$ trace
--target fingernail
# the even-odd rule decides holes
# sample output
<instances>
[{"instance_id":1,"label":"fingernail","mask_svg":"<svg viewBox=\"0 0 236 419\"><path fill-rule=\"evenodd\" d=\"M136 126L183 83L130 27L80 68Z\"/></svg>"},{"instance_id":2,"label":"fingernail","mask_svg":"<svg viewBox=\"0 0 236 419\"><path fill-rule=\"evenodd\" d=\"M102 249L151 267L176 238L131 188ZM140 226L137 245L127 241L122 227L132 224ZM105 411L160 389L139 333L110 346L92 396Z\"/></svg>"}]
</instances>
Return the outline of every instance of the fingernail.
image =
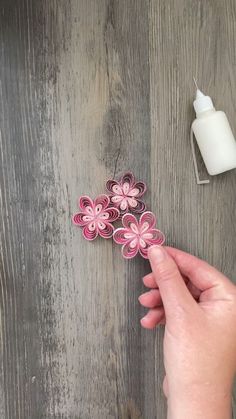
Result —
<instances>
[{"instance_id":1,"label":"fingernail","mask_svg":"<svg viewBox=\"0 0 236 419\"><path fill-rule=\"evenodd\" d=\"M148 318L147 316L143 316L145 317L141 318L140 322L142 325L146 325L146 320L147 322Z\"/></svg>"},{"instance_id":2,"label":"fingernail","mask_svg":"<svg viewBox=\"0 0 236 419\"><path fill-rule=\"evenodd\" d=\"M139 302L140 302L144 301L146 297L145 298L146 294L144 294L146 293L142 294L138 297Z\"/></svg>"},{"instance_id":3,"label":"fingernail","mask_svg":"<svg viewBox=\"0 0 236 419\"><path fill-rule=\"evenodd\" d=\"M141 318L140 322L142 326L147 327L149 326L150 312L149 310L146 315L142 318Z\"/></svg>"},{"instance_id":4,"label":"fingernail","mask_svg":"<svg viewBox=\"0 0 236 419\"><path fill-rule=\"evenodd\" d=\"M141 320L144 320L145 321L149 319L151 314L151 313L149 309L148 312L146 314Z\"/></svg>"},{"instance_id":5,"label":"fingernail","mask_svg":"<svg viewBox=\"0 0 236 419\"><path fill-rule=\"evenodd\" d=\"M163 247L159 246L150 246L148 254L149 258L155 258L157 262L161 262L165 259L166 255L166 253Z\"/></svg>"}]
</instances>

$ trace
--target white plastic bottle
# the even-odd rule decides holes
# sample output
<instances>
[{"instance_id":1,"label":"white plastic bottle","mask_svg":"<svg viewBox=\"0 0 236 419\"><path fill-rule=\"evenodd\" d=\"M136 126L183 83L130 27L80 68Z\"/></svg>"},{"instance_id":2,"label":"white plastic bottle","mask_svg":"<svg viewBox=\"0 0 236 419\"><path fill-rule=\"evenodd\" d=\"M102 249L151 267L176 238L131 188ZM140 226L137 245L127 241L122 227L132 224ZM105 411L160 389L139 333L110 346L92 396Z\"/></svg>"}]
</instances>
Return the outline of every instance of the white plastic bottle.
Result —
<instances>
[{"instance_id":1,"label":"white plastic bottle","mask_svg":"<svg viewBox=\"0 0 236 419\"><path fill-rule=\"evenodd\" d=\"M205 95L197 88L196 98L193 104L196 114L196 118L193 122L192 126L192 130L194 134L208 172L211 175L216 175L232 169L236 168L236 143L226 115L224 112L215 110L213 103L210 97ZM197 183L207 183L205 181Z\"/></svg>"}]
</instances>

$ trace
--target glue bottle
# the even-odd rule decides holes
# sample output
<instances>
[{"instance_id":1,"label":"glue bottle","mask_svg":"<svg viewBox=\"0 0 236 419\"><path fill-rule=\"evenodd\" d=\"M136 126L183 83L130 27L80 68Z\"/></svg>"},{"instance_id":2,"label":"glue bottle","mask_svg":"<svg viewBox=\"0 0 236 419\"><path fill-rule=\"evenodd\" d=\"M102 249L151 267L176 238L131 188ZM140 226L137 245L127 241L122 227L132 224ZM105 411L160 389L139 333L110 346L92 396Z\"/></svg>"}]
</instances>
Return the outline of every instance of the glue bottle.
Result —
<instances>
[{"instance_id":1,"label":"glue bottle","mask_svg":"<svg viewBox=\"0 0 236 419\"><path fill-rule=\"evenodd\" d=\"M226 114L224 112L215 110L212 100L209 96L205 96L197 87L196 96L193 104L196 114L196 119L193 121L191 129L191 138L194 161L197 178L197 183L209 183L209 181L200 181L199 179L193 141L193 134L194 134L198 145L207 170L210 175L216 175L227 171L236 168L236 142L228 121Z\"/></svg>"}]
</instances>

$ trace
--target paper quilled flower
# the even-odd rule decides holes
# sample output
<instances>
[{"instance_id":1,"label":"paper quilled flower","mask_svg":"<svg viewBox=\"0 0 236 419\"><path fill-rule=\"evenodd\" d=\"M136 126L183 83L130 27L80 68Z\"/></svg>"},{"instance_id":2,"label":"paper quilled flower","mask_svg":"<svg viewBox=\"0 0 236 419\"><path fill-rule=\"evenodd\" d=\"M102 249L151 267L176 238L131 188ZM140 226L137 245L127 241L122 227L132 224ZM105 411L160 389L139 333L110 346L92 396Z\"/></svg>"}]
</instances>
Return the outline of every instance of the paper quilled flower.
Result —
<instances>
[{"instance_id":1,"label":"paper quilled flower","mask_svg":"<svg viewBox=\"0 0 236 419\"><path fill-rule=\"evenodd\" d=\"M165 237L163 233L158 229L154 228L156 223L156 218L154 214L150 211L146 211L140 217L139 222L135 217L135 216L129 213L123 215L122 220L123 228L118 228L114 231L113 238L115 242L122 245L122 254L125 259L130 259L136 256L138 252L140 253L143 258L148 258L148 248L153 245L161 245L165 242Z\"/></svg>"},{"instance_id":2,"label":"paper quilled flower","mask_svg":"<svg viewBox=\"0 0 236 419\"><path fill-rule=\"evenodd\" d=\"M140 199L146 191L146 186L144 182L136 182L134 175L130 172L128 172L123 175L119 181L113 180L108 180L106 184L107 189L110 195L111 203L113 205L120 210L122 216L126 212L130 211L134 213L141 213L145 211L146 207L145 203Z\"/></svg>"},{"instance_id":3,"label":"paper quilled flower","mask_svg":"<svg viewBox=\"0 0 236 419\"><path fill-rule=\"evenodd\" d=\"M118 219L120 214L118 209L114 207L109 207L110 199L107 195L103 194L98 196L94 201L88 196L81 196L79 200L79 206L82 211L73 215L72 220L75 225L83 228L83 234L84 238L91 241L95 239L98 235L102 237L107 239L112 237L114 229L113 222Z\"/></svg>"}]
</instances>

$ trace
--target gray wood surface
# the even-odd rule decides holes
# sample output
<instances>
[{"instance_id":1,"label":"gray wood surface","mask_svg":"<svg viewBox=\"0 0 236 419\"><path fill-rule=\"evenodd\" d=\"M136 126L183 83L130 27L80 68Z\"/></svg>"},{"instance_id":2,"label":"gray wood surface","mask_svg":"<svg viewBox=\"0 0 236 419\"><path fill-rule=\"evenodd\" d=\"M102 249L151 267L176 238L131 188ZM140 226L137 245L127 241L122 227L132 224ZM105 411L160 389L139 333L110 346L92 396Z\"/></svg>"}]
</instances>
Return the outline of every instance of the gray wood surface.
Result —
<instances>
[{"instance_id":1,"label":"gray wood surface","mask_svg":"<svg viewBox=\"0 0 236 419\"><path fill-rule=\"evenodd\" d=\"M192 108L194 89L192 77L196 76L201 87L214 98L216 107L225 110L236 133L236 4L234 0L69 0L0 0L0 250L0 418L7 419L67 418L72 419L165 419L166 407L162 391L163 370L162 349L163 330L147 331L141 329L139 319L144 314L137 301L138 296L144 289L140 278L149 271L148 262L137 258L130 262L122 260L119 247L104 239L88 244L71 222L71 214L76 211L77 196L85 193L94 196L104 190L105 180L130 169L150 187L145 199L158 217L158 225L166 234L168 244L180 247L207 260L232 278L236 280L235 250L236 246L235 197L236 170L211 179L210 185L196 186L190 152L189 131L194 115Z\"/></svg>"}]
</instances>

